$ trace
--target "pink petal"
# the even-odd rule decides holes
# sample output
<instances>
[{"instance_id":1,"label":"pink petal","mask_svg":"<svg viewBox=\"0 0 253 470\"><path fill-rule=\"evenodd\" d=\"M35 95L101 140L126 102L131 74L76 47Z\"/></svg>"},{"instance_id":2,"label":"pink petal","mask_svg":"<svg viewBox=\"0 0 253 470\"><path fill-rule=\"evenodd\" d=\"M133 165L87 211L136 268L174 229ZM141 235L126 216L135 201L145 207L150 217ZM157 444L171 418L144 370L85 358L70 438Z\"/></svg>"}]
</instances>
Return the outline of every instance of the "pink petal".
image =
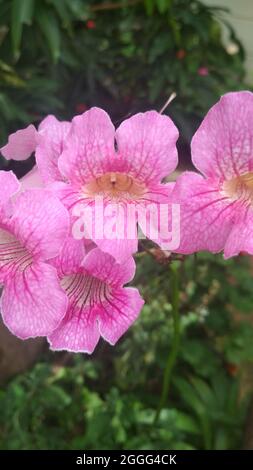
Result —
<instances>
[{"instance_id":1,"label":"pink petal","mask_svg":"<svg viewBox=\"0 0 253 470\"><path fill-rule=\"evenodd\" d=\"M108 171L110 160L114 158L115 153L114 146L114 127L107 113L101 109L97 108L91 108L90 110L81 115L74 117L72 124L70 133L66 140L66 148L59 159L58 165L62 175L77 186L97 177Z\"/></svg>"},{"instance_id":2,"label":"pink petal","mask_svg":"<svg viewBox=\"0 0 253 470\"><path fill-rule=\"evenodd\" d=\"M100 308L98 314L99 329L102 337L111 344L114 345L119 339L128 329L138 317L141 309L145 301L141 297L137 289L131 288L120 288L114 291L107 303Z\"/></svg>"},{"instance_id":3,"label":"pink petal","mask_svg":"<svg viewBox=\"0 0 253 470\"><path fill-rule=\"evenodd\" d=\"M30 125L24 129L19 130L9 136L8 140L8 144L1 148L0 150L2 154L6 159L23 160L27 159L32 153L35 149L37 144L37 129L32 125Z\"/></svg>"},{"instance_id":4,"label":"pink petal","mask_svg":"<svg viewBox=\"0 0 253 470\"><path fill-rule=\"evenodd\" d=\"M100 207L100 201L95 201L87 198L82 200L80 193L75 195L66 191L64 201L62 196L61 200L67 205L72 215L77 217L72 226L72 236L77 239L83 237L92 239L101 250L113 256L117 261L122 263L129 258L132 254L136 252L138 247L137 232L136 228L137 224L135 213L127 212L127 205L118 203L110 205L110 203L103 201ZM127 231L128 223L130 227L129 235ZM120 232L117 233L117 227Z\"/></svg>"},{"instance_id":5,"label":"pink petal","mask_svg":"<svg viewBox=\"0 0 253 470\"><path fill-rule=\"evenodd\" d=\"M66 350L72 352L79 352L92 354L99 340L100 336L95 311L92 311L89 306L83 307L81 313L79 308L73 306L75 305L70 305L68 312L58 328L47 337L52 350Z\"/></svg>"},{"instance_id":6,"label":"pink petal","mask_svg":"<svg viewBox=\"0 0 253 470\"><path fill-rule=\"evenodd\" d=\"M4 224L2 219L2 226L0 229L0 282L2 283L5 278L8 274L12 275L13 269L16 269L17 265L21 263L22 265L22 260L26 260L31 258L14 235L11 232L8 226L9 219L5 219Z\"/></svg>"},{"instance_id":7,"label":"pink petal","mask_svg":"<svg viewBox=\"0 0 253 470\"><path fill-rule=\"evenodd\" d=\"M110 255L119 263L125 263L127 259L137 252L138 248L138 242L137 238L132 240L131 239L127 240L113 240L99 239L95 240L96 243L100 250Z\"/></svg>"},{"instance_id":8,"label":"pink petal","mask_svg":"<svg viewBox=\"0 0 253 470\"><path fill-rule=\"evenodd\" d=\"M50 265L51 264L56 267L58 272L61 277L65 275L73 273L79 270L83 260L85 256L85 246L83 240L76 240L69 236L63 245L63 246L58 256L50 261Z\"/></svg>"},{"instance_id":9,"label":"pink petal","mask_svg":"<svg viewBox=\"0 0 253 470\"><path fill-rule=\"evenodd\" d=\"M149 112L137 114L123 122L116 131L116 138L119 152L126 165L125 171L128 175L132 176L140 181L144 181L147 185L153 182L159 183L162 178L170 174L176 168L178 161L176 143L178 136L178 131L176 127L168 116L162 115L155 111L149 111Z\"/></svg>"},{"instance_id":10,"label":"pink petal","mask_svg":"<svg viewBox=\"0 0 253 470\"><path fill-rule=\"evenodd\" d=\"M83 352L92 353L96 346L99 340L100 334L99 334L96 311L98 302L100 302L100 292L103 284L95 278L88 275L83 271L64 277L61 282L68 296L69 304L67 312L58 328L47 338L53 350L66 350L76 352Z\"/></svg>"},{"instance_id":11,"label":"pink petal","mask_svg":"<svg viewBox=\"0 0 253 470\"><path fill-rule=\"evenodd\" d=\"M228 236L233 226L233 221L236 205L236 201L231 201L222 194L218 183L215 183L211 180L205 180L201 175L191 172L184 172L177 180L173 193L173 201L180 204L181 215L180 222L181 241L177 252L187 254L203 250L207 250L215 253L221 251L224 247Z\"/></svg>"},{"instance_id":12,"label":"pink petal","mask_svg":"<svg viewBox=\"0 0 253 470\"><path fill-rule=\"evenodd\" d=\"M52 349L64 349L76 352L92 353L100 337L99 329L104 337L113 344L124 333L137 317L143 304L143 302L136 289L122 289L122 284L129 281L134 276L135 266L133 259L129 259L124 265L118 265L111 256L96 248L89 252L84 261L82 270L77 273L64 277L61 282L69 298L69 307L66 315L57 329L48 338ZM109 333L110 326L116 331Z\"/></svg>"},{"instance_id":13,"label":"pink petal","mask_svg":"<svg viewBox=\"0 0 253 470\"><path fill-rule=\"evenodd\" d=\"M111 206L104 202L104 210L101 215L101 222L94 212L93 214L94 220L97 225L99 222L103 230L103 238L96 235L92 237L98 247L103 251L111 255L119 263L124 263L138 250L137 227L137 220L135 211L127 211L128 205L119 203ZM110 206L112 210L107 211ZM129 233L127 232L129 227Z\"/></svg>"},{"instance_id":14,"label":"pink petal","mask_svg":"<svg viewBox=\"0 0 253 470\"><path fill-rule=\"evenodd\" d=\"M36 160L42 180L46 183L50 183L56 181L61 181L63 178L58 168L58 160L63 150L65 140L70 130L71 123L66 121L59 121L53 116L49 114L41 123L39 127L39 139L36 151Z\"/></svg>"},{"instance_id":15,"label":"pink petal","mask_svg":"<svg viewBox=\"0 0 253 470\"><path fill-rule=\"evenodd\" d=\"M35 263L25 269L16 271L14 276L10 276L5 280L5 284L1 302L1 308L3 320L6 325L12 333L22 339L50 334L58 325L65 314L67 306L67 296L60 287L55 268L49 265L41 263Z\"/></svg>"},{"instance_id":16,"label":"pink petal","mask_svg":"<svg viewBox=\"0 0 253 470\"><path fill-rule=\"evenodd\" d=\"M163 248L164 242L168 243L167 234L171 232L172 216L172 193L175 185L174 181L166 184L152 185L142 199L140 204L137 206L138 216L138 224L142 231L142 233L146 238L150 239ZM177 247L173 247L173 249Z\"/></svg>"},{"instance_id":17,"label":"pink petal","mask_svg":"<svg viewBox=\"0 0 253 470\"><path fill-rule=\"evenodd\" d=\"M22 177L20 181L21 183L21 191L32 188L42 188L44 185L42 180L37 166L35 165L26 175Z\"/></svg>"},{"instance_id":18,"label":"pink petal","mask_svg":"<svg viewBox=\"0 0 253 470\"><path fill-rule=\"evenodd\" d=\"M15 235L23 244L29 252L35 256L45 260L57 256L68 234L69 228L69 217L66 209L57 198L52 195L49 191L38 189L31 189L20 194L15 203L14 212L12 219L12 224Z\"/></svg>"},{"instance_id":19,"label":"pink petal","mask_svg":"<svg viewBox=\"0 0 253 470\"><path fill-rule=\"evenodd\" d=\"M238 92L228 93L221 98L219 102L212 107L207 114L192 140L192 160L195 166L205 175L209 177L217 177L223 179L228 179L241 174L253 171L253 93L246 91Z\"/></svg>"},{"instance_id":20,"label":"pink petal","mask_svg":"<svg viewBox=\"0 0 253 470\"><path fill-rule=\"evenodd\" d=\"M19 191L20 187L20 184L14 173L11 171L5 171L1 170L0 173L0 207L4 207L9 201L10 198Z\"/></svg>"},{"instance_id":21,"label":"pink petal","mask_svg":"<svg viewBox=\"0 0 253 470\"><path fill-rule=\"evenodd\" d=\"M108 254L103 252L99 248L95 248L89 252L85 258L82 264L83 268L91 275L107 283L112 286L122 286L132 280L135 274L136 267L134 260L131 256L122 264L117 263L113 257Z\"/></svg>"},{"instance_id":22,"label":"pink petal","mask_svg":"<svg viewBox=\"0 0 253 470\"><path fill-rule=\"evenodd\" d=\"M241 252L245 252L253 255L253 211L251 206L249 207L240 207L236 212L234 223L233 227L229 235L225 245L224 251L224 255L225 259L238 255Z\"/></svg>"}]
</instances>

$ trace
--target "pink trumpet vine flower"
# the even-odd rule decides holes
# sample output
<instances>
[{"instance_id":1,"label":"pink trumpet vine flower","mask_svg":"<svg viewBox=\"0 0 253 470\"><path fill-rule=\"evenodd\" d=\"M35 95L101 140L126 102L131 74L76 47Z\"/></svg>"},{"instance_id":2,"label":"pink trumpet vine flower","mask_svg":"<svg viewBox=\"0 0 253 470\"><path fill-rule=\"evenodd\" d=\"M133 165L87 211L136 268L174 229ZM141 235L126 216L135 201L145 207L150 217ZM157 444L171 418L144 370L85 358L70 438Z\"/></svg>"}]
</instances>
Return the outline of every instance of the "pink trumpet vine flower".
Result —
<instances>
[{"instance_id":1,"label":"pink trumpet vine flower","mask_svg":"<svg viewBox=\"0 0 253 470\"><path fill-rule=\"evenodd\" d=\"M202 250L217 252L224 250L224 257L228 258L238 254L242 251L253 254L253 93L246 91L229 93L223 96L218 103L211 108L193 138L192 143L192 160L195 166L203 175L192 172L186 172L179 177L174 188L173 201L181 204L181 242L178 251L187 254Z\"/></svg>"},{"instance_id":2,"label":"pink trumpet vine flower","mask_svg":"<svg viewBox=\"0 0 253 470\"><path fill-rule=\"evenodd\" d=\"M59 200L45 190L31 189L22 193L12 202L11 198L19 191L20 185L14 174L10 172L0 171L0 281L4 288L1 300L1 311L4 322L11 332L22 339L39 336L45 336L55 329L65 314L68 300L66 295L60 286L56 269L46 261L57 256L67 236L69 228L69 214Z\"/></svg>"},{"instance_id":3,"label":"pink trumpet vine flower","mask_svg":"<svg viewBox=\"0 0 253 470\"><path fill-rule=\"evenodd\" d=\"M8 143L3 147L0 150L2 154L6 159L23 160L29 158L32 153L35 152L36 162L37 165L34 169L34 180L36 183L37 175L37 168L39 171L39 177L45 184L57 181L62 181L62 176L59 171L58 166L58 159L63 149L64 141L69 131L71 123L66 121L59 121L52 115L48 115L40 124L37 131L34 125L30 125L24 129L19 130L9 136Z\"/></svg>"},{"instance_id":4,"label":"pink trumpet vine flower","mask_svg":"<svg viewBox=\"0 0 253 470\"><path fill-rule=\"evenodd\" d=\"M84 258L84 247L82 241L69 238L65 244L60 255L52 262L58 269L58 273L61 279L61 285L68 297L69 303L67 311L59 326L47 337L53 350L66 350L74 352L81 352L92 353L101 336L113 346L137 318L144 303L137 289L129 287L122 287L133 278L135 271L135 264L132 256L122 265L118 264L113 257L97 248L92 249Z\"/></svg>"},{"instance_id":5,"label":"pink trumpet vine flower","mask_svg":"<svg viewBox=\"0 0 253 470\"><path fill-rule=\"evenodd\" d=\"M153 111L137 114L123 122L116 131L107 113L100 108L93 108L83 114L73 118L71 128L65 140L65 147L58 161L58 168L66 183L52 185L63 202L67 206L74 216L79 216L83 210L83 221L87 220L88 208L93 214L92 220L100 224L102 233L106 216L106 212L109 207L116 206L116 218L123 214L121 226L123 235L112 240L103 233L98 235L92 231L87 238L92 238L102 251L109 253L121 263L128 259L131 254L137 251L137 239L136 226L137 220L145 235L159 243L159 237L152 237L141 220L147 206L158 208L159 204L168 204L172 188L172 184L161 184L161 180L172 172L176 167L178 162L176 144L178 136L178 131L170 118ZM95 208L97 198L101 198L103 202L103 213L98 216ZM127 224L134 228L132 235L127 237ZM128 210L131 205L135 210ZM135 214L138 207L138 215Z\"/></svg>"}]
</instances>

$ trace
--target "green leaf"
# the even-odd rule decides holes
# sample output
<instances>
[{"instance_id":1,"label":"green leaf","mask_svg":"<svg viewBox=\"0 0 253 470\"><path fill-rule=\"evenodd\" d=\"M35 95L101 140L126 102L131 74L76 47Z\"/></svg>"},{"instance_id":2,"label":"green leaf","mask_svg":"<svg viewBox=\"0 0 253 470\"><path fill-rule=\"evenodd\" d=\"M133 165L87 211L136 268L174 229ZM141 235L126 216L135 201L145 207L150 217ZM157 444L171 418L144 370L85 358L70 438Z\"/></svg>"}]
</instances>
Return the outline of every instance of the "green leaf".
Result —
<instances>
[{"instance_id":1,"label":"green leaf","mask_svg":"<svg viewBox=\"0 0 253 470\"><path fill-rule=\"evenodd\" d=\"M60 30L58 22L56 17L54 13L48 10L40 9L37 15L36 19L43 34L47 42L50 53L54 63L56 63L60 56Z\"/></svg>"},{"instance_id":2,"label":"green leaf","mask_svg":"<svg viewBox=\"0 0 253 470\"><path fill-rule=\"evenodd\" d=\"M156 0L156 2L159 13L161 13L162 14L166 12L164 11L167 11L170 5L171 1L169 0Z\"/></svg>"},{"instance_id":3,"label":"green leaf","mask_svg":"<svg viewBox=\"0 0 253 470\"><path fill-rule=\"evenodd\" d=\"M151 16L152 15L154 11L154 7L155 5L154 0L145 0L145 7L147 14L147 15Z\"/></svg>"},{"instance_id":4,"label":"green leaf","mask_svg":"<svg viewBox=\"0 0 253 470\"><path fill-rule=\"evenodd\" d=\"M34 4L34 0L13 0L11 6L11 32L12 44L13 52L15 59L18 59L20 54L20 47L22 36L23 24L31 24L33 14Z\"/></svg>"}]
</instances>

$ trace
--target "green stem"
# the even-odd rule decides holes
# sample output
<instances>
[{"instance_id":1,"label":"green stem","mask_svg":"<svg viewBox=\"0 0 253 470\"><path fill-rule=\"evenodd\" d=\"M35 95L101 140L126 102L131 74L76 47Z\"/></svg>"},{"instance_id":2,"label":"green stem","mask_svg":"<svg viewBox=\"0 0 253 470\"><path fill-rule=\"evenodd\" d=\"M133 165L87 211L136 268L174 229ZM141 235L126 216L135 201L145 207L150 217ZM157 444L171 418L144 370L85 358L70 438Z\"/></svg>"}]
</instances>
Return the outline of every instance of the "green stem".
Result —
<instances>
[{"instance_id":1,"label":"green stem","mask_svg":"<svg viewBox=\"0 0 253 470\"><path fill-rule=\"evenodd\" d=\"M179 267L177 262L175 262L170 265L171 277L172 303L172 311L173 325L174 333L171 348L169 352L163 376L163 381L162 390L158 406L154 420L154 424L158 421L161 412L165 405L167 400L171 382L172 374L177 358L179 350L180 342L180 326L179 303Z\"/></svg>"}]
</instances>

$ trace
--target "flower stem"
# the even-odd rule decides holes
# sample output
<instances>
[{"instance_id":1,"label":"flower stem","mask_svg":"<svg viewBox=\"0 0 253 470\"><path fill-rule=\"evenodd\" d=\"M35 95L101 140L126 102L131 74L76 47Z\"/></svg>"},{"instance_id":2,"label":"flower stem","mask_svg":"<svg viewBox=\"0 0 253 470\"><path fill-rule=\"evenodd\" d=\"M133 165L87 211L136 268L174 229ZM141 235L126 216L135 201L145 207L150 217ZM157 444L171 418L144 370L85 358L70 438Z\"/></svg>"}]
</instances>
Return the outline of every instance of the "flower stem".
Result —
<instances>
[{"instance_id":1,"label":"flower stem","mask_svg":"<svg viewBox=\"0 0 253 470\"><path fill-rule=\"evenodd\" d=\"M175 262L170 265L171 277L171 284L172 298L171 302L172 306L172 311L173 325L174 333L171 348L169 352L163 376L163 382L161 394L157 410L155 416L154 421L154 425L159 420L160 414L165 405L167 400L171 382L172 374L177 358L179 350L180 342L180 326L179 303L179 262Z\"/></svg>"}]
</instances>

